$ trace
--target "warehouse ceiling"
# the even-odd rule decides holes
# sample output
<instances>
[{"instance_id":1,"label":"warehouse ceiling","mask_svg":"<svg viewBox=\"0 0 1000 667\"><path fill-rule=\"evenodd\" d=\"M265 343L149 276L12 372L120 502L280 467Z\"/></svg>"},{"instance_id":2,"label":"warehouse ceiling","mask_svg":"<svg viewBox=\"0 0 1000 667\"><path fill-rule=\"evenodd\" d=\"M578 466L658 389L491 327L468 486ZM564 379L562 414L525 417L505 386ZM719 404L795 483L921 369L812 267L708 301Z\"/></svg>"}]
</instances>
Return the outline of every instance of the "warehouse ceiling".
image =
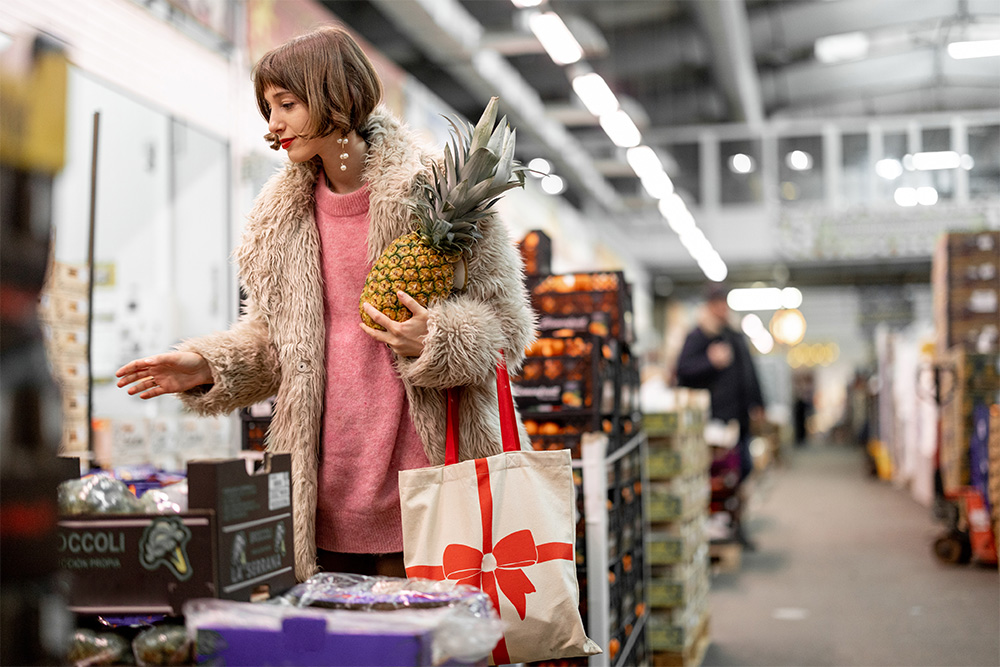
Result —
<instances>
[{"instance_id":1,"label":"warehouse ceiling","mask_svg":"<svg viewBox=\"0 0 1000 667\"><path fill-rule=\"evenodd\" d=\"M683 128L734 123L755 127L804 119L911 115L1000 108L1000 66L996 57L957 61L947 54L947 45L954 40L1000 38L1000 2L988 0L548 0L535 10L557 12L583 49L582 60L562 67L553 61L528 27L529 9L520 9L510 0L322 0L330 10L376 48L466 117L475 120L491 94L500 94L507 113L518 129L520 159L547 157L567 182L566 200L592 217L603 214L612 219L655 207L655 200L644 194L620 147L615 145L573 91L571 78L585 71L600 73L642 134L642 141L664 157L664 167L677 184L683 182L684 156L671 156L666 146ZM841 60L823 62L830 36L855 52Z\"/></svg>"}]
</instances>

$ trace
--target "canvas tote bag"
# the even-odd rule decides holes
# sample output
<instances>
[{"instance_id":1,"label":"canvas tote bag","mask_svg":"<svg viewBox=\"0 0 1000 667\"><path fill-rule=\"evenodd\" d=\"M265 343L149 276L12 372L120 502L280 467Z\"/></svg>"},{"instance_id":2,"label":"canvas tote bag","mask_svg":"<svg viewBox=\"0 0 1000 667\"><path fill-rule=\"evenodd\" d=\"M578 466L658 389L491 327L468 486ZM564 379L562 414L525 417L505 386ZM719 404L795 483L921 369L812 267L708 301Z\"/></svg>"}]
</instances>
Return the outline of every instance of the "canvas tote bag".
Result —
<instances>
[{"instance_id":1,"label":"canvas tote bag","mask_svg":"<svg viewBox=\"0 0 1000 667\"><path fill-rule=\"evenodd\" d=\"M601 648L586 636L578 609L579 595L574 553L576 500L569 450L537 452L520 450L514 409L506 366L502 359L496 368L503 453L485 458L458 462L458 389L447 389L447 425L446 464L438 466L399 472L406 576L452 581L480 587L491 599L504 624L503 637L490 655L494 665L600 654Z\"/></svg>"}]
</instances>

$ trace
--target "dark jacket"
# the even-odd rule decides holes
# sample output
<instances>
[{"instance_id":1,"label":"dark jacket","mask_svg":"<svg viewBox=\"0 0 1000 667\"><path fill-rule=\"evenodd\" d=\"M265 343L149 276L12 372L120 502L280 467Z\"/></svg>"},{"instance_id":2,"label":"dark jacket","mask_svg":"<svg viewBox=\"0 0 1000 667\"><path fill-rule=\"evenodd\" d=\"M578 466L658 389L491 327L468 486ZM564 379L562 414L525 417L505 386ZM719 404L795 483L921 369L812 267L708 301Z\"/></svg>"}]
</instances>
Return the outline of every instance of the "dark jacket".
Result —
<instances>
[{"instance_id":1,"label":"dark jacket","mask_svg":"<svg viewBox=\"0 0 1000 667\"><path fill-rule=\"evenodd\" d=\"M764 405L756 373L745 337L728 326L724 326L717 334L710 333L700 325L687 336L677 363L677 383L682 386L710 390L712 418L727 421L734 419L739 421L741 442L749 438L750 408ZM728 342L733 351L733 361L727 368L717 369L710 363L706 350L710 344L719 341Z\"/></svg>"}]
</instances>

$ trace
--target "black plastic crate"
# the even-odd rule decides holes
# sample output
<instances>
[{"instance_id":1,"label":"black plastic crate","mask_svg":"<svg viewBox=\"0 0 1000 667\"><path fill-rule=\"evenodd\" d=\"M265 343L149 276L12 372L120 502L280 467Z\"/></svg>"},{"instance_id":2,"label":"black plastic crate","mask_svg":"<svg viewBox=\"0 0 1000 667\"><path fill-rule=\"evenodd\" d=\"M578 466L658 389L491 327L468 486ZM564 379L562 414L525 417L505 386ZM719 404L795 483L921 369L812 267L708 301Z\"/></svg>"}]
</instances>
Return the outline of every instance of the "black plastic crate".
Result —
<instances>
[{"instance_id":1,"label":"black plastic crate","mask_svg":"<svg viewBox=\"0 0 1000 667\"><path fill-rule=\"evenodd\" d=\"M528 284L531 295L532 306L538 315L538 326L540 330L562 330L579 333L585 332L626 342L634 341L631 287L625 280L622 271L608 272L557 274L529 279Z\"/></svg>"},{"instance_id":2,"label":"black plastic crate","mask_svg":"<svg viewBox=\"0 0 1000 667\"><path fill-rule=\"evenodd\" d=\"M512 377L512 392L521 414L544 415L556 413L591 419L591 430L596 428L602 415L613 415L618 413L619 360L616 346L590 334L567 336L543 335L529 349L520 373Z\"/></svg>"}]
</instances>

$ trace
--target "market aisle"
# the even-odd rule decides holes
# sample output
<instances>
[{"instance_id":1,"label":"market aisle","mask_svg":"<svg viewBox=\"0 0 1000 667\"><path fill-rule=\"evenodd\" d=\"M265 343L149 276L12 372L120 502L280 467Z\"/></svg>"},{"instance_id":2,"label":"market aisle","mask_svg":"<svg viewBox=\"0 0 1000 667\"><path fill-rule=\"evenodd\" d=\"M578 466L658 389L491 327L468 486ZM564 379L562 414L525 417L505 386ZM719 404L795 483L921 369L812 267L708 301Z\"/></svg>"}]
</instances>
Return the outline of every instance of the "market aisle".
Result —
<instances>
[{"instance_id":1,"label":"market aisle","mask_svg":"<svg viewBox=\"0 0 1000 667\"><path fill-rule=\"evenodd\" d=\"M867 476L858 449L816 445L795 452L788 466L770 471L755 495L749 526L759 550L745 554L739 572L713 575L710 597L711 643L703 663L707 666L763 666L814 665L901 666L1000 665L1000 580L997 570L974 566L946 566L935 560L930 546L943 527L906 492Z\"/></svg>"}]
</instances>

